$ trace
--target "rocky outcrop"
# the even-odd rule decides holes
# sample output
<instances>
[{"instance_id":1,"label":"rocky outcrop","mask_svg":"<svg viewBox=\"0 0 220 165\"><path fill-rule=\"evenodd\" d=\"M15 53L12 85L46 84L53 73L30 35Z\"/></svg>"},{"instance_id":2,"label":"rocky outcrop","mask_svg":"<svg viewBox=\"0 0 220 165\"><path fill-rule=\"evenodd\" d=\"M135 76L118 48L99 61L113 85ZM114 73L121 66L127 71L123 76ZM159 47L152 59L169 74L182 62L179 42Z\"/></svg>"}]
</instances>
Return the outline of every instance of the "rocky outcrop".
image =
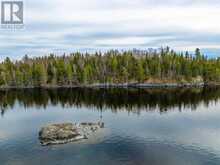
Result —
<instances>
[{"instance_id":1,"label":"rocky outcrop","mask_svg":"<svg viewBox=\"0 0 220 165\"><path fill-rule=\"evenodd\" d=\"M96 123L85 123L75 124L71 123L53 124L49 125L41 128L40 132L39 133L39 139L42 145L58 144L62 144L74 141L82 140L83 139L87 139L89 136L91 134L98 130L99 128L103 128L104 127L104 123L100 122Z\"/></svg>"}]
</instances>

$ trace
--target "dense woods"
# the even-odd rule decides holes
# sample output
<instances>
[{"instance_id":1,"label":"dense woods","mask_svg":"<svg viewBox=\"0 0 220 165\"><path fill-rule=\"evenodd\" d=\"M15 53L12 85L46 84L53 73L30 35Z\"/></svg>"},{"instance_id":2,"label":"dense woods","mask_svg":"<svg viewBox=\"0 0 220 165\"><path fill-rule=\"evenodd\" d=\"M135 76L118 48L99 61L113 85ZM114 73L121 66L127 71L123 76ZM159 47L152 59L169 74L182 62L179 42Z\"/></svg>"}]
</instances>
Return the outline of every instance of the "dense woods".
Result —
<instances>
[{"instance_id":1,"label":"dense woods","mask_svg":"<svg viewBox=\"0 0 220 165\"><path fill-rule=\"evenodd\" d=\"M211 59L207 58L201 53L199 49L196 49L195 53L191 54L187 52L183 53L178 53L166 47L159 50L145 51L126 51L120 52L116 50L112 50L105 53L83 54L78 52L69 55L57 56L52 54L48 56L34 58L30 58L26 55L22 60L16 61L12 61L7 57L0 65L0 86L5 87L18 87L59 86L83 85L105 83L153 83L173 82L182 83L205 82L203 83L216 82L220 82L220 59Z\"/></svg>"}]
</instances>

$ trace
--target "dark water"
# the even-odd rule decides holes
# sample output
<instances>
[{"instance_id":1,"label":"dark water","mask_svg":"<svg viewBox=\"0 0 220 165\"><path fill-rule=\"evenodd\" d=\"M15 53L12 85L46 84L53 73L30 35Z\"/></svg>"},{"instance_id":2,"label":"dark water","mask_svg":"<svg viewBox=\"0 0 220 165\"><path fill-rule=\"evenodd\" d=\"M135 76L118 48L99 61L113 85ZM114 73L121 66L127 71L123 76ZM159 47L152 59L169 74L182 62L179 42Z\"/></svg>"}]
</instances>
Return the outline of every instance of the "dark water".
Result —
<instances>
[{"instance_id":1,"label":"dark water","mask_svg":"<svg viewBox=\"0 0 220 165\"><path fill-rule=\"evenodd\" d=\"M147 89L83 89L68 89L46 90L40 89L30 90L6 90L0 91L0 106L1 110L0 125L0 165L37 165L41 164L50 165L68 165L72 164L81 165L116 165L120 164L127 165L220 165L220 89ZM38 137L38 132L41 127L48 123L95 121L101 120L105 123L105 128L92 137L88 140L75 143L71 143L63 145L42 147L39 142Z\"/></svg>"}]
</instances>

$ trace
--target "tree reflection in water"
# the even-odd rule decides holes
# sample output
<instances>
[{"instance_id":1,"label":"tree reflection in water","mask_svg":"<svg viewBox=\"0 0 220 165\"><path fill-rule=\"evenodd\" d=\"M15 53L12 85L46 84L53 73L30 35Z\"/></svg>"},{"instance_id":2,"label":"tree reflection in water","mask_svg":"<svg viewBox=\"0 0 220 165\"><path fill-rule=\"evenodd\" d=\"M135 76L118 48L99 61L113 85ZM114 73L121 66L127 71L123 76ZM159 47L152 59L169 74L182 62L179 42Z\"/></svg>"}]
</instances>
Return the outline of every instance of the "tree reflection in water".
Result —
<instances>
[{"instance_id":1,"label":"tree reflection in water","mask_svg":"<svg viewBox=\"0 0 220 165\"><path fill-rule=\"evenodd\" d=\"M21 106L27 107L26 108L34 106L46 108L48 104L56 106L61 103L62 107L69 106L75 106L79 107L84 106L89 107L94 107L99 110L105 110L106 108L110 109L114 112L125 110L129 112L133 112L138 113L143 110L148 111L153 111L158 108L161 113L169 111L176 107L180 112L184 107L188 107L195 110L200 103L204 103L207 107L211 101L217 102L220 96L220 88L202 88L168 89L134 89L136 88L128 89L118 89L114 88L110 89L84 88L71 88L45 89L16 89L0 90L0 101L1 113L3 116L6 111L14 106L17 101Z\"/></svg>"}]
</instances>

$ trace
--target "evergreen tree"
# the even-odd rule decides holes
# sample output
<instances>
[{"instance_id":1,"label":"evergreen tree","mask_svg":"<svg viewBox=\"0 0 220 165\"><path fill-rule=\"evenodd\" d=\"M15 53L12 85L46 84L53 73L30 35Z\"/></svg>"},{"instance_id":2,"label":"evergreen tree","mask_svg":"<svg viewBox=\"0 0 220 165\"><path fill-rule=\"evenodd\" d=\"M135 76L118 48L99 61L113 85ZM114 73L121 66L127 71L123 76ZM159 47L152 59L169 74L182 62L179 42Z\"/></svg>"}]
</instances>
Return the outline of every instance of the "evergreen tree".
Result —
<instances>
[{"instance_id":1,"label":"evergreen tree","mask_svg":"<svg viewBox=\"0 0 220 165\"><path fill-rule=\"evenodd\" d=\"M31 58L26 56L20 61L13 62L7 57L0 65L0 86L21 86L26 87L31 86L54 85L81 85L99 83L143 83L147 80L150 80L164 82L170 81L171 82L191 82L220 83L220 58L216 59L208 59L201 53L199 49L195 49L195 54L193 55L188 52L184 53L179 53L175 52L168 47L159 51L152 51L145 52L137 51L129 51L121 52L113 50L106 53L84 54L78 52L67 56L65 55L61 57L53 55L43 57Z\"/></svg>"}]
</instances>

